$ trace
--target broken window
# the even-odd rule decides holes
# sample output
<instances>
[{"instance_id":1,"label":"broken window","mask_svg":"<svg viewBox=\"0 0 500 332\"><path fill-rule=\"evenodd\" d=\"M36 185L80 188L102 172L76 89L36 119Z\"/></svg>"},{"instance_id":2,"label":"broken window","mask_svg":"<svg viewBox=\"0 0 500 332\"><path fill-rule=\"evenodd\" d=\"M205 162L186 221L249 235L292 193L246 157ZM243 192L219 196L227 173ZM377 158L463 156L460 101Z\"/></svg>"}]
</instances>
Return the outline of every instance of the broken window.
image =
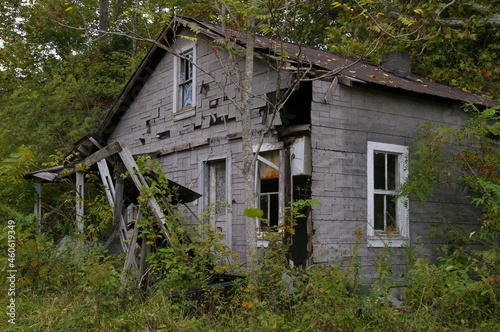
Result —
<instances>
[{"instance_id":1,"label":"broken window","mask_svg":"<svg viewBox=\"0 0 500 332\"><path fill-rule=\"evenodd\" d=\"M261 180L261 189L259 194L260 200L260 204L259 208L263 211L262 221L260 226L262 231L276 231L279 224L279 183L278 179L267 179L265 180Z\"/></svg>"},{"instance_id":2,"label":"broken window","mask_svg":"<svg viewBox=\"0 0 500 332\"><path fill-rule=\"evenodd\" d=\"M407 203L398 194L399 187L405 180L407 172L406 164L407 160L408 148L404 146L371 142L368 142L368 161L367 165L368 183L368 236L376 236L380 239L395 237L408 237L409 233L408 222L408 210Z\"/></svg>"},{"instance_id":3,"label":"broken window","mask_svg":"<svg viewBox=\"0 0 500 332\"><path fill-rule=\"evenodd\" d=\"M259 153L257 169L258 178L258 207L264 212L258 226L260 232L276 231L279 224L279 217L280 205L279 194L280 190L279 185L279 176L280 152L276 150L274 151L267 151Z\"/></svg>"},{"instance_id":4,"label":"broken window","mask_svg":"<svg viewBox=\"0 0 500 332\"><path fill-rule=\"evenodd\" d=\"M217 231L222 232L224 228L220 223L225 223L226 217L227 192L226 173L226 160L218 160L216 161L209 161L206 163L205 186L204 190L205 204L206 208L210 210L210 214L211 222Z\"/></svg>"}]
</instances>

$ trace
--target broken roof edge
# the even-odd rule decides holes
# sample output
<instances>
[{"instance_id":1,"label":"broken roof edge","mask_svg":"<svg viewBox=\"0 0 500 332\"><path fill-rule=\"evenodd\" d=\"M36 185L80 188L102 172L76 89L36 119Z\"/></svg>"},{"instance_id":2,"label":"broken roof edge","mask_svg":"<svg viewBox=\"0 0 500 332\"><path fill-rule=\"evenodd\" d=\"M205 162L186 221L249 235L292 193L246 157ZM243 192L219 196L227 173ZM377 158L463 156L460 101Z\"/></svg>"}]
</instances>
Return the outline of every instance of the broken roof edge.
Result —
<instances>
[{"instance_id":1,"label":"broken roof edge","mask_svg":"<svg viewBox=\"0 0 500 332\"><path fill-rule=\"evenodd\" d=\"M128 149L123 142L115 141L93 153L77 163L69 165L59 165L44 169L36 170L24 175L24 177L27 181L31 179L39 182L52 183L60 182L79 171L82 171L102 160L104 160L121 152ZM172 180L167 178L167 187L177 194L173 198L175 204L179 203L183 204L191 202L203 196L202 195ZM124 163L129 162L128 159L122 156L122 162ZM141 155L134 155L134 159ZM135 169L140 172L136 167Z\"/></svg>"}]
</instances>

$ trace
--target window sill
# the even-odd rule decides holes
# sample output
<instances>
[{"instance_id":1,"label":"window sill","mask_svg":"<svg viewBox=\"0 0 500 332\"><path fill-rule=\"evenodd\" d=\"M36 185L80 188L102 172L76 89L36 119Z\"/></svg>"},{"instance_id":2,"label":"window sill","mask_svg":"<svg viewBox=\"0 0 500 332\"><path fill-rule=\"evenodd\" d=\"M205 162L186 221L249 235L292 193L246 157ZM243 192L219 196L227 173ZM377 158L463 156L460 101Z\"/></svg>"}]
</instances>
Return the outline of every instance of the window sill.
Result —
<instances>
[{"instance_id":1,"label":"window sill","mask_svg":"<svg viewBox=\"0 0 500 332\"><path fill-rule=\"evenodd\" d=\"M191 107L186 109L181 110L178 112L174 113L173 120L173 121L177 121L181 120L195 116L195 108L193 107Z\"/></svg>"},{"instance_id":2,"label":"window sill","mask_svg":"<svg viewBox=\"0 0 500 332\"><path fill-rule=\"evenodd\" d=\"M269 241L264 239L257 239L257 248L267 248L269 245Z\"/></svg>"},{"instance_id":3,"label":"window sill","mask_svg":"<svg viewBox=\"0 0 500 332\"><path fill-rule=\"evenodd\" d=\"M381 236L374 235L376 236L371 236L367 238L368 247L380 248L385 247L402 247L406 246L409 242L409 238L398 235L391 236L385 235L379 235Z\"/></svg>"},{"instance_id":4,"label":"window sill","mask_svg":"<svg viewBox=\"0 0 500 332\"><path fill-rule=\"evenodd\" d=\"M260 248L267 248L269 245L271 241L274 241L278 240L278 244L283 242L279 239L275 238L282 232L268 232L258 231L257 236L257 247Z\"/></svg>"}]
</instances>

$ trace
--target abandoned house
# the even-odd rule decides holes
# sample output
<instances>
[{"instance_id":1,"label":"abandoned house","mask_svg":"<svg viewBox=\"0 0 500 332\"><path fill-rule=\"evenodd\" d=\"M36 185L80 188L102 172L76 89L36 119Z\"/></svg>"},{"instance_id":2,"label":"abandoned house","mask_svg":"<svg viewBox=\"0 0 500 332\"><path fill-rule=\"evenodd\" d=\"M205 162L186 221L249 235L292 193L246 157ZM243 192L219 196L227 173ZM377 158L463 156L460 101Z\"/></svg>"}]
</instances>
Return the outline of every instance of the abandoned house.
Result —
<instances>
[{"instance_id":1,"label":"abandoned house","mask_svg":"<svg viewBox=\"0 0 500 332\"><path fill-rule=\"evenodd\" d=\"M281 222L280 216L290 200L316 199L321 203L308 210L307 217L298 221L289 254L295 265L330 264L350 258L355 241L355 229L363 230L359 250L366 281L375 276L376 251L390 246L397 274L398 262L404 262L404 245L411 241L422 255L429 255L440 243L433 233L446 231L446 220L462 220L468 228L475 212L458 193L444 193L424 206L411 202L407 204L396 194L407 173L407 163L412 154L410 146L421 121L430 121L436 124L456 126L467 116L460 108L466 101L481 106L495 106L497 102L427 80L411 73L409 55L396 51L385 55L382 65L374 65L321 50L281 42L258 36L255 43L255 61L251 102L252 138L258 158L255 178L256 206L262 209L269 225L256 224L259 247L268 245L262 234ZM120 152L126 147L133 157L145 154L155 156L161 164L167 177L186 190L186 205L196 214L202 213L210 205L219 201L227 202L229 206L218 206L213 213L212 227L225 235L226 246L239 253L239 260L247 260L243 212L242 138L241 115L237 107L240 96L236 70L244 60L225 51L227 31L223 27L186 17L175 17L157 40L165 46L154 45L127 84L98 131L78 143L74 150L80 152L80 160L87 160L111 146L111 153ZM30 178L45 179L61 176L60 169L31 172ZM245 48L245 39L233 35L231 40L236 50ZM104 154L92 161L100 163L99 171L106 172ZM275 106L284 95L283 104L274 117Z\"/></svg>"}]
</instances>

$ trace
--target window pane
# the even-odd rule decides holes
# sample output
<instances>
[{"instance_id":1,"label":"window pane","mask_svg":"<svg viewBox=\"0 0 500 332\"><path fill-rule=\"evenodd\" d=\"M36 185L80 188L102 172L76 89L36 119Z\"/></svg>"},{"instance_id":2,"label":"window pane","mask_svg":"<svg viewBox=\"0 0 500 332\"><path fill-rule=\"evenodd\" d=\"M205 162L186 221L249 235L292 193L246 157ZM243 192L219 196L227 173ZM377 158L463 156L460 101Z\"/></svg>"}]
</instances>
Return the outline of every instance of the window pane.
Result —
<instances>
[{"instance_id":1,"label":"window pane","mask_svg":"<svg viewBox=\"0 0 500 332\"><path fill-rule=\"evenodd\" d=\"M396 190L396 171L397 155L391 154L387 154L387 189L390 190Z\"/></svg>"},{"instance_id":2,"label":"window pane","mask_svg":"<svg viewBox=\"0 0 500 332\"><path fill-rule=\"evenodd\" d=\"M263 223L262 226L267 226L273 228L279 225L279 220L279 183L278 179L268 179L264 180L261 180L260 189L260 209L263 210L263 218L267 219L267 223ZM272 230L274 229L263 229L266 231Z\"/></svg>"},{"instance_id":3,"label":"window pane","mask_svg":"<svg viewBox=\"0 0 500 332\"><path fill-rule=\"evenodd\" d=\"M192 79L193 75L193 66L192 62L193 60L193 56L192 52L187 55L187 56L189 60L190 61L186 61L186 66L187 68L186 73L187 79Z\"/></svg>"},{"instance_id":4,"label":"window pane","mask_svg":"<svg viewBox=\"0 0 500 332\"><path fill-rule=\"evenodd\" d=\"M226 202L226 175L225 162L222 161L215 164L215 170L216 184L215 182L216 187L215 189L216 201L221 202ZM221 216L225 215L226 207L222 204L217 204L215 212L217 216Z\"/></svg>"},{"instance_id":5,"label":"window pane","mask_svg":"<svg viewBox=\"0 0 500 332\"><path fill-rule=\"evenodd\" d=\"M269 222L269 226L274 230L278 226L279 222L279 203L278 194L270 194L269 200L270 200Z\"/></svg>"},{"instance_id":6,"label":"window pane","mask_svg":"<svg viewBox=\"0 0 500 332\"><path fill-rule=\"evenodd\" d=\"M182 107L192 106L192 83L190 82L183 85L182 86Z\"/></svg>"},{"instance_id":7,"label":"window pane","mask_svg":"<svg viewBox=\"0 0 500 332\"><path fill-rule=\"evenodd\" d=\"M386 177L385 164L385 158L386 154L384 153L374 153L374 188L377 189L386 189L385 184Z\"/></svg>"},{"instance_id":8,"label":"window pane","mask_svg":"<svg viewBox=\"0 0 500 332\"><path fill-rule=\"evenodd\" d=\"M393 195L386 195L386 227L385 231L390 232L394 232L397 230L396 225L396 197Z\"/></svg>"},{"instance_id":9,"label":"window pane","mask_svg":"<svg viewBox=\"0 0 500 332\"><path fill-rule=\"evenodd\" d=\"M385 208L384 203L385 199L385 195L374 194L374 229L377 230L384 231L384 222Z\"/></svg>"},{"instance_id":10,"label":"window pane","mask_svg":"<svg viewBox=\"0 0 500 332\"><path fill-rule=\"evenodd\" d=\"M269 220L269 207L268 209L269 202L269 198L267 194L262 194L260 197L260 208L263 212L263 214L262 218L264 219ZM269 226L268 222L264 221L260 222L262 223L261 226Z\"/></svg>"},{"instance_id":11,"label":"window pane","mask_svg":"<svg viewBox=\"0 0 500 332\"><path fill-rule=\"evenodd\" d=\"M180 73L179 79L180 77L180 83L192 79L193 73L193 64L192 66L193 56L192 51L189 51L189 53L187 52L183 54L186 59L180 59L180 70L179 75Z\"/></svg>"},{"instance_id":12,"label":"window pane","mask_svg":"<svg viewBox=\"0 0 500 332\"><path fill-rule=\"evenodd\" d=\"M226 206L220 202L227 202L226 194L227 190L226 181L226 164L224 160L220 161L211 161L207 162L205 177L204 197L205 206L206 208L211 207L214 209L212 217L217 217L218 220L225 217L226 213Z\"/></svg>"}]
</instances>

